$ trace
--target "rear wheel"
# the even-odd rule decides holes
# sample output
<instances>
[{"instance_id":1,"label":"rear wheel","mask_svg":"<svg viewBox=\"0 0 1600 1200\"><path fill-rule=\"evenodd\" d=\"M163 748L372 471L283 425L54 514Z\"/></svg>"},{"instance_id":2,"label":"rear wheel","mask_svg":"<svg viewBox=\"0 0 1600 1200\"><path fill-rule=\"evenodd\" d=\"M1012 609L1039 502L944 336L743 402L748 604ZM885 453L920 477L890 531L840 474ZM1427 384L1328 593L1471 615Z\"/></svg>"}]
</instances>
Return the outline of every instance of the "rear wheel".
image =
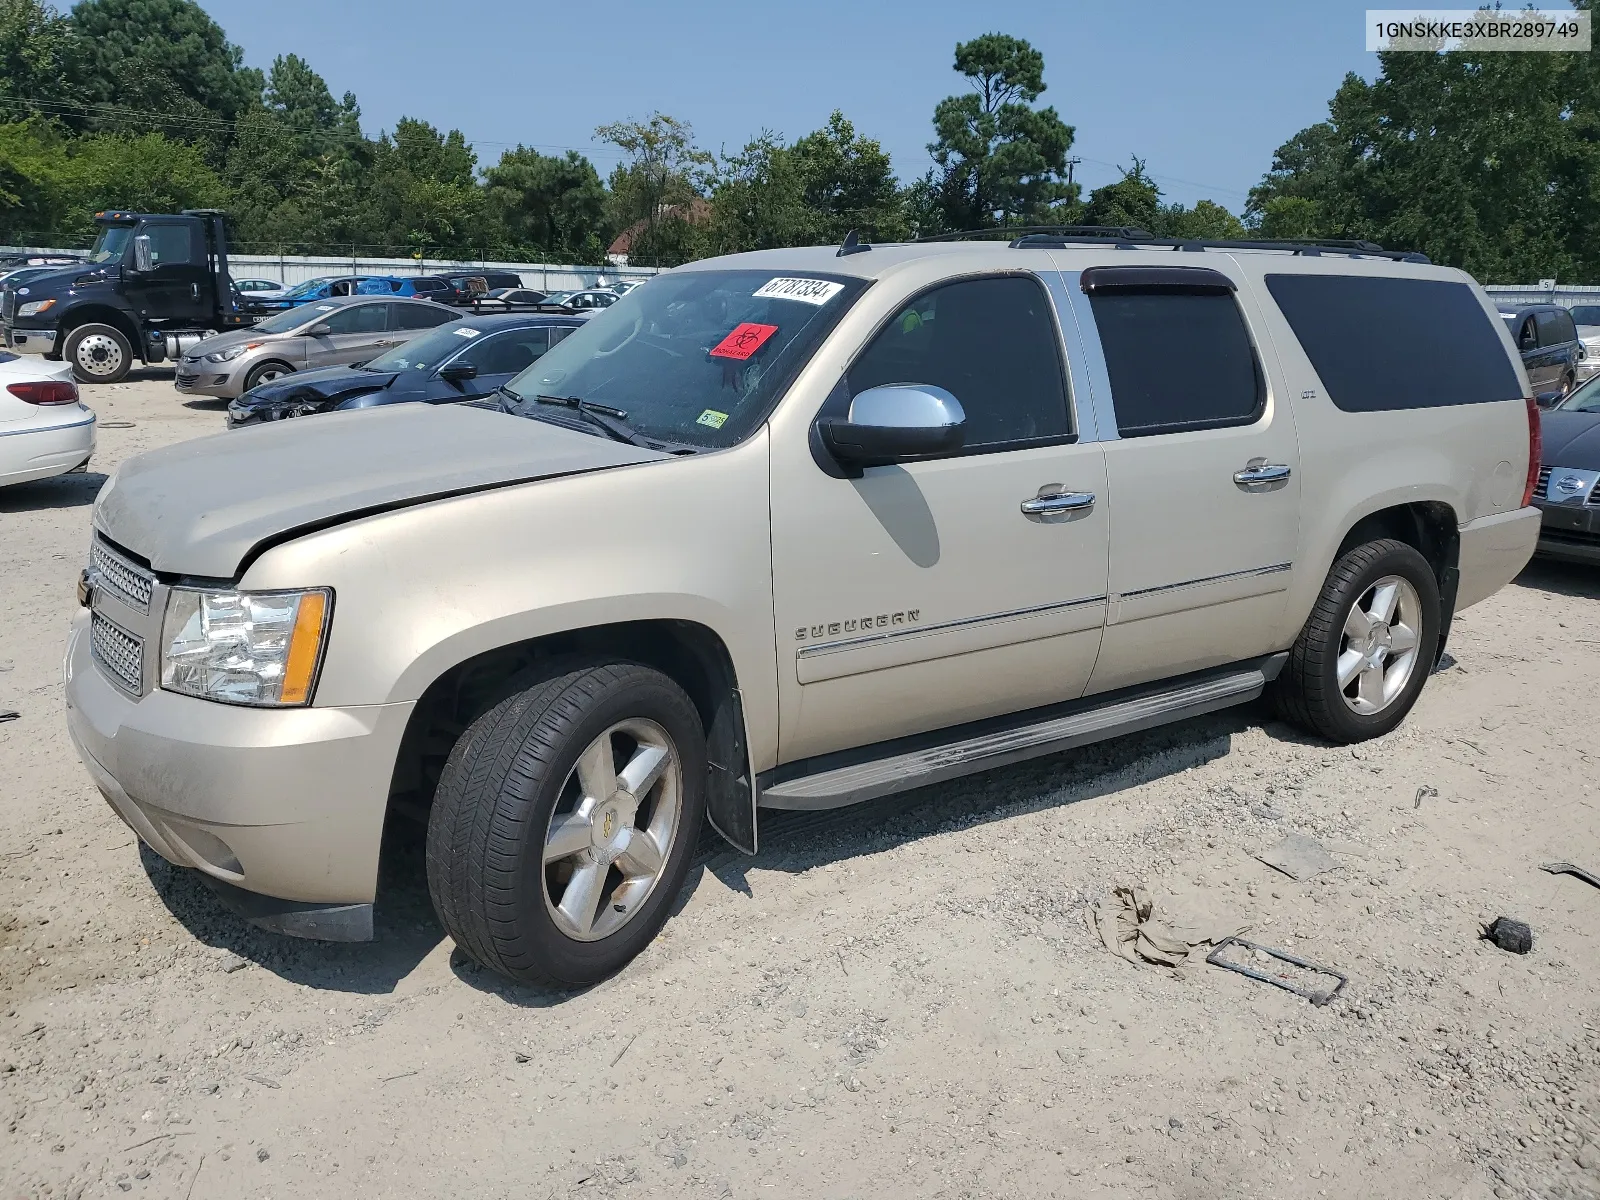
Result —
<instances>
[{"instance_id":1,"label":"rear wheel","mask_svg":"<svg viewBox=\"0 0 1600 1200\"><path fill-rule=\"evenodd\" d=\"M86 383L116 383L124 379L132 367L133 353L131 344L125 335L113 326L102 324L86 324L73 329L67 336L64 347L65 357L72 365L76 379Z\"/></svg>"},{"instance_id":2,"label":"rear wheel","mask_svg":"<svg viewBox=\"0 0 1600 1200\"><path fill-rule=\"evenodd\" d=\"M1432 665L1438 644L1441 608L1437 581L1430 565L1414 547L1387 538L1355 547L1337 560L1271 694L1279 714L1306 731L1338 743L1356 742L1383 735L1399 725L1418 698Z\"/></svg>"},{"instance_id":3,"label":"rear wheel","mask_svg":"<svg viewBox=\"0 0 1600 1200\"><path fill-rule=\"evenodd\" d=\"M684 881L703 818L707 751L698 713L685 693L667 676L636 663L571 664L502 702L472 724L454 748L440 778L429 823L427 849L429 888L441 921L464 951L481 964L519 981L573 986L594 983L620 969L654 939Z\"/></svg>"}]
</instances>

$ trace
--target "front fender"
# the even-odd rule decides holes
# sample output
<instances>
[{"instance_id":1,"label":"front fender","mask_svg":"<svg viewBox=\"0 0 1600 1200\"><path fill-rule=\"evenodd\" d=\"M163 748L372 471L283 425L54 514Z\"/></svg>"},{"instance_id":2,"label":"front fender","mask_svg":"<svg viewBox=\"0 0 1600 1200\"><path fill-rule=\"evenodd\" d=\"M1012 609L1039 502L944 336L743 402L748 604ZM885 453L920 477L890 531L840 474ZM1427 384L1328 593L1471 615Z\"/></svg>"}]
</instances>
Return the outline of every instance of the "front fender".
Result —
<instances>
[{"instance_id":1,"label":"front fender","mask_svg":"<svg viewBox=\"0 0 1600 1200\"><path fill-rule=\"evenodd\" d=\"M448 669L487 651L559 633L637 621L681 620L705 626L727 646L743 700L754 770L768 769L776 758L776 647L773 625L765 431L733 449L480 492L381 514L307 534L263 553L240 581L245 588L332 587L335 597L332 626L315 702L318 706L377 704L416 699Z\"/></svg>"}]
</instances>

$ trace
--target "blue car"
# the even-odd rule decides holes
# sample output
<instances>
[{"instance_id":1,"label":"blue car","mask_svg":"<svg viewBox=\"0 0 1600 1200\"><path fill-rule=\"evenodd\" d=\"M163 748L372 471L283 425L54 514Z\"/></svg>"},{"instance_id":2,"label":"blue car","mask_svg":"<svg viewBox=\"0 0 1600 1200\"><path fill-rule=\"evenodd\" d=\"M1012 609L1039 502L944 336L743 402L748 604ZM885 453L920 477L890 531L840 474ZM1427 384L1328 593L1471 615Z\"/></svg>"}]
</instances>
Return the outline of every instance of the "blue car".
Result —
<instances>
[{"instance_id":1,"label":"blue car","mask_svg":"<svg viewBox=\"0 0 1600 1200\"><path fill-rule=\"evenodd\" d=\"M411 296L424 295L423 291L417 288L415 279L406 277L353 275L337 277L321 277L301 282L280 296L257 301L246 299L252 309L262 311L277 311L331 298L352 295L380 295Z\"/></svg>"},{"instance_id":2,"label":"blue car","mask_svg":"<svg viewBox=\"0 0 1600 1200\"><path fill-rule=\"evenodd\" d=\"M449 403L483 399L585 323L585 316L547 313L519 313L475 316L436 327L358 366L342 366L295 372L248 390L229 405L227 420L229 429L336 410L365 408L404 402Z\"/></svg>"}]
</instances>

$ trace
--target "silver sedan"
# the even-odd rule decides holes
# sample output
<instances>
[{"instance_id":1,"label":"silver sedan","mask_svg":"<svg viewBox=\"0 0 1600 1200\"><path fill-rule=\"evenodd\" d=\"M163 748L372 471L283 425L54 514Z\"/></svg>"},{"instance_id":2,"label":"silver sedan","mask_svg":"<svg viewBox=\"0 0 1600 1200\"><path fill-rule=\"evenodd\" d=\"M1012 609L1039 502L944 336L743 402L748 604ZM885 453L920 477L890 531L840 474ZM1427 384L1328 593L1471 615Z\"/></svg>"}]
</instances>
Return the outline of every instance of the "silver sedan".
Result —
<instances>
[{"instance_id":1,"label":"silver sedan","mask_svg":"<svg viewBox=\"0 0 1600 1200\"><path fill-rule=\"evenodd\" d=\"M361 363L428 330L456 319L461 314L431 301L363 296L324 299L277 313L252 327L208 337L190 348L176 365L176 389L181 393L233 399L258 385L299 370Z\"/></svg>"}]
</instances>

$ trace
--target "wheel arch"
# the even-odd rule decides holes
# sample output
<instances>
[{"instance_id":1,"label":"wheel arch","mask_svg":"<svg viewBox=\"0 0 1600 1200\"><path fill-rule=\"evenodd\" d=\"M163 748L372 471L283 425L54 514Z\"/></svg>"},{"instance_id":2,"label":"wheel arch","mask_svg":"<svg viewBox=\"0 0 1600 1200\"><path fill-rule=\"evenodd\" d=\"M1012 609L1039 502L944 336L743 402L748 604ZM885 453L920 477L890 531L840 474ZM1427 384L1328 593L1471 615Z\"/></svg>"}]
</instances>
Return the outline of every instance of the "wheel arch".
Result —
<instances>
[{"instance_id":1,"label":"wheel arch","mask_svg":"<svg viewBox=\"0 0 1600 1200\"><path fill-rule=\"evenodd\" d=\"M57 321L58 336L56 342L58 351L64 351L66 341L77 328L87 324L103 324L111 326L123 334L129 341L133 353L142 362L149 363L138 326L130 315L114 307L97 303L89 303L69 309Z\"/></svg>"},{"instance_id":2,"label":"wheel arch","mask_svg":"<svg viewBox=\"0 0 1600 1200\"><path fill-rule=\"evenodd\" d=\"M387 815L426 819L439 776L451 748L474 719L519 688L547 662L564 658L626 659L659 669L682 687L696 706L706 732L708 754L707 815L718 832L735 847L753 853L756 847L755 801L744 711L733 658L721 636L708 626L689 620L662 619L621 622L551 633L480 652L448 666L424 688L402 735L390 787Z\"/></svg>"},{"instance_id":3,"label":"wheel arch","mask_svg":"<svg viewBox=\"0 0 1600 1200\"><path fill-rule=\"evenodd\" d=\"M1459 518L1453 506L1443 500L1421 500L1388 505L1350 519L1328 568L1351 549L1367 542L1388 538L1410 545L1428 561L1438 584L1440 596L1441 627L1435 663L1442 659L1453 616L1459 579Z\"/></svg>"}]
</instances>

